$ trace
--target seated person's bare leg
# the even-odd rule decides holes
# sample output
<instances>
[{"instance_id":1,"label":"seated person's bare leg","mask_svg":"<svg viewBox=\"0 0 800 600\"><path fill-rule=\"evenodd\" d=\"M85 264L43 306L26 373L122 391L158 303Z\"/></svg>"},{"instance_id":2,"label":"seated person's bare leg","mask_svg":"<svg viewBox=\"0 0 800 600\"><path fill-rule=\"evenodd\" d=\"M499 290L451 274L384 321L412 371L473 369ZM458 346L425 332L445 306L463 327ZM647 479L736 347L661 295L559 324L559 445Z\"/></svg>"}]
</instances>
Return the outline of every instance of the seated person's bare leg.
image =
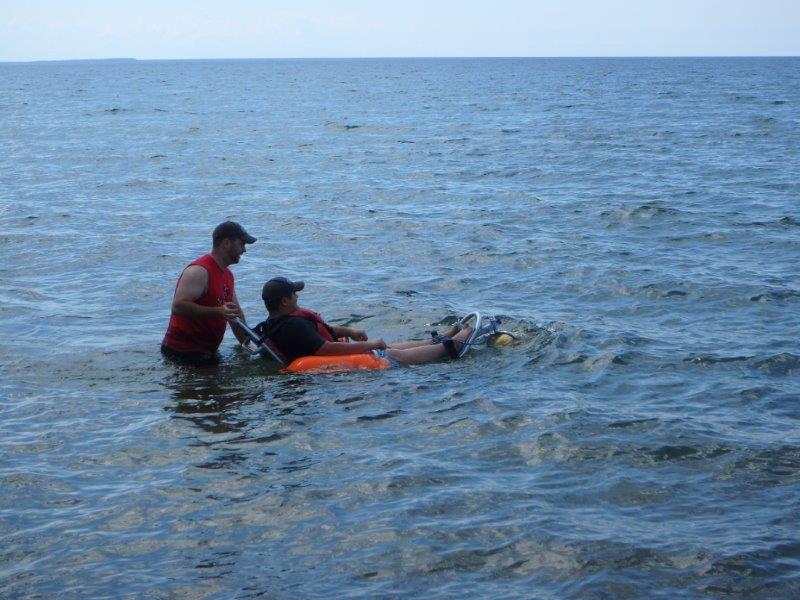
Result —
<instances>
[{"instance_id":1,"label":"seated person's bare leg","mask_svg":"<svg viewBox=\"0 0 800 600\"><path fill-rule=\"evenodd\" d=\"M387 349L405 349L426 346L431 346L431 340L420 340L418 341L411 341L399 342L387 344ZM457 322L448 332L444 334L444 337L448 337L456 339L455 337L461 329L460 325Z\"/></svg>"},{"instance_id":2,"label":"seated person's bare leg","mask_svg":"<svg viewBox=\"0 0 800 600\"><path fill-rule=\"evenodd\" d=\"M408 347L399 347L396 345L387 346L387 353L400 362L406 365L421 364L439 361L449 357L450 356L443 343L432 344L426 341L423 345ZM472 326L466 325L453 338L459 351L461 346L458 342L464 343L468 338L472 331Z\"/></svg>"},{"instance_id":3,"label":"seated person's bare leg","mask_svg":"<svg viewBox=\"0 0 800 600\"><path fill-rule=\"evenodd\" d=\"M423 340L400 342L394 342L387 345L387 349L407 349L432 345L432 341L430 340Z\"/></svg>"}]
</instances>

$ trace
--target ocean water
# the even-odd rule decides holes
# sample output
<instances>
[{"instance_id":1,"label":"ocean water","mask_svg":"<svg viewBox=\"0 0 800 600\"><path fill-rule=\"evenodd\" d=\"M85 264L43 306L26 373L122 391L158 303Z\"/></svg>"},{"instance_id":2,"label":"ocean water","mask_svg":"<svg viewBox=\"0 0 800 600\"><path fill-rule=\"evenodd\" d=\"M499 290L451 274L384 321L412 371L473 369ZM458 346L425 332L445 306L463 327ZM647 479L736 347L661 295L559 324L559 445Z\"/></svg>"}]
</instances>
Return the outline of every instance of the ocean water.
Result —
<instances>
[{"instance_id":1,"label":"ocean water","mask_svg":"<svg viewBox=\"0 0 800 600\"><path fill-rule=\"evenodd\" d=\"M297 598L798 598L800 586L800 60L796 59L480 59L0 63L0 598ZM228 333L218 369L188 369L165 363L158 351L176 278L184 265L209 249L212 227L231 217L259 238L234 268L239 298L251 324L264 317L259 287L274 274L305 279L301 302L336 323L353 323L386 340L422 338L471 310L498 315L519 338L511 348L474 348L462 361L386 371L290 376L242 353Z\"/></svg>"}]
</instances>

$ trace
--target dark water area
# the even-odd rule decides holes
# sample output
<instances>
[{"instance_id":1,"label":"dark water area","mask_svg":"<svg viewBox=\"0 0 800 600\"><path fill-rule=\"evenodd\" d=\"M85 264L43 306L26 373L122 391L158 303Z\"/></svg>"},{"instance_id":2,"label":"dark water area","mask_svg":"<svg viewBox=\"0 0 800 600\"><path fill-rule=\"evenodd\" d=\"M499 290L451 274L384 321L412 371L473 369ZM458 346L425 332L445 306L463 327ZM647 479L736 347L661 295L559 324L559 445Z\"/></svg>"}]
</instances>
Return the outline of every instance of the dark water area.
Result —
<instances>
[{"instance_id":1,"label":"dark water area","mask_svg":"<svg viewBox=\"0 0 800 600\"><path fill-rule=\"evenodd\" d=\"M0 597L299 598L359 597L614 598L800 598L800 58L738 59L513 59L226 61L0 64ZM285 375L242 352L229 332L218 368L190 369L165 363L158 351L176 278L186 264L209 249L213 226L231 217L260 239L233 268L239 298L251 323L262 319L261 284L274 274L305 279L302 303L337 323L352 323L388 340L419 338L473 309L500 316L519 341L507 348L475 348L460 362L330 375Z\"/></svg>"}]
</instances>

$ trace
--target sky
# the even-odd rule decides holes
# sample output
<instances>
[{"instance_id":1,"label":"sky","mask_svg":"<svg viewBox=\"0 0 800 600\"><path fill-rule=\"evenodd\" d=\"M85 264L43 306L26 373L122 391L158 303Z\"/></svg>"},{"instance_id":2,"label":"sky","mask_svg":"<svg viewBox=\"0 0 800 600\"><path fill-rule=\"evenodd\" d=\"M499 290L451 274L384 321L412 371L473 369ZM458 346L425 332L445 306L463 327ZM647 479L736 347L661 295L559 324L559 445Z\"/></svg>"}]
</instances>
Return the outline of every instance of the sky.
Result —
<instances>
[{"instance_id":1,"label":"sky","mask_svg":"<svg viewBox=\"0 0 800 600\"><path fill-rule=\"evenodd\" d=\"M135 0L0 0L0 61L121 58L156 59L243 58L523 56L725 56L800 55L800 0L398 0L394 2L359 0Z\"/></svg>"}]
</instances>

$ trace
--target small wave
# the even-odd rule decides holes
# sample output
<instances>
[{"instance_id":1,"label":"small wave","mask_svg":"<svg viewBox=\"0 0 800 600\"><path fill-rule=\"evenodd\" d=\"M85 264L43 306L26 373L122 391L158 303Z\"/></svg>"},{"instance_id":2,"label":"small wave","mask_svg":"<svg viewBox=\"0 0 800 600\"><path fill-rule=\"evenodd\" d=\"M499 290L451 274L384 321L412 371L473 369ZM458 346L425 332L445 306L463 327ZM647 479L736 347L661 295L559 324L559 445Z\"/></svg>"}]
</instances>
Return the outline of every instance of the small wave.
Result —
<instances>
[{"instance_id":1,"label":"small wave","mask_svg":"<svg viewBox=\"0 0 800 600\"><path fill-rule=\"evenodd\" d=\"M739 363L743 363L748 367L764 371L773 376L790 376L800 369L800 356L789 353L782 353L770 357L759 359L753 356L726 356L706 355L690 356L683 359L682 364L703 367L711 367Z\"/></svg>"},{"instance_id":2,"label":"small wave","mask_svg":"<svg viewBox=\"0 0 800 600\"><path fill-rule=\"evenodd\" d=\"M611 364L616 365L627 365L629 359L622 355L611 353L606 353L599 356L589 356L584 354L580 354L570 357L560 362L553 362L554 366L561 366L580 365L591 371L599 370Z\"/></svg>"},{"instance_id":3,"label":"small wave","mask_svg":"<svg viewBox=\"0 0 800 600\"><path fill-rule=\"evenodd\" d=\"M642 451L642 454L654 462L677 462L689 460L701 460L712 459L729 454L734 451L734 448L725 445L711 443L713 444L685 445L675 445L667 444L654 449L650 448Z\"/></svg>"},{"instance_id":4,"label":"small wave","mask_svg":"<svg viewBox=\"0 0 800 600\"><path fill-rule=\"evenodd\" d=\"M513 170L501 171L488 171L481 173L480 177L504 177L509 178L517 176L519 173L519 171L511 169Z\"/></svg>"},{"instance_id":5,"label":"small wave","mask_svg":"<svg viewBox=\"0 0 800 600\"><path fill-rule=\"evenodd\" d=\"M777 123L777 119L776 118L764 115L760 115L754 118L754 123L761 125L773 125Z\"/></svg>"},{"instance_id":6,"label":"small wave","mask_svg":"<svg viewBox=\"0 0 800 600\"><path fill-rule=\"evenodd\" d=\"M153 180L133 179L129 181L124 183L123 186L127 188L141 188L151 186L158 186L170 183L166 180Z\"/></svg>"},{"instance_id":7,"label":"small wave","mask_svg":"<svg viewBox=\"0 0 800 600\"><path fill-rule=\"evenodd\" d=\"M755 102L759 99L754 95L742 94L738 94L734 93L729 95L729 99L733 102L738 103L750 103Z\"/></svg>"},{"instance_id":8,"label":"small wave","mask_svg":"<svg viewBox=\"0 0 800 600\"><path fill-rule=\"evenodd\" d=\"M706 574L715 576L715 584L702 587L701 591L714 597L754 598L759 597L784 598L797 597L797 586L791 582L795 579L797 561L800 556L800 542L777 542L755 551L739 552L712 561L706 569ZM762 583L771 580L770 584Z\"/></svg>"},{"instance_id":9,"label":"small wave","mask_svg":"<svg viewBox=\"0 0 800 600\"><path fill-rule=\"evenodd\" d=\"M782 376L793 375L800 367L800 356L789 353L781 353L762 360L755 361L754 366L759 369L766 371L771 375Z\"/></svg>"},{"instance_id":10,"label":"small wave","mask_svg":"<svg viewBox=\"0 0 800 600\"><path fill-rule=\"evenodd\" d=\"M263 444L267 444L287 438L291 433L285 433L278 432L253 438L248 438L245 436L227 441L230 443L235 442L238 443L253 443L261 445Z\"/></svg>"},{"instance_id":11,"label":"small wave","mask_svg":"<svg viewBox=\"0 0 800 600\"><path fill-rule=\"evenodd\" d=\"M363 415L358 417L357 421L376 421L390 419L403 414L403 411L399 410L394 410L374 415Z\"/></svg>"},{"instance_id":12,"label":"small wave","mask_svg":"<svg viewBox=\"0 0 800 600\"><path fill-rule=\"evenodd\" d=\"M349 396L346 398L333 400L335 404L344 405L363 401L367 398L362 395L358 395L354 396Z\"/></svg>"},{"instance_id":13,"label":"small wave","mask_svg":"<svg viewBox=\"0 0 800 600\"><path fill-rule=\"evenodd\" d=\"M684 358L682 362L688 364L700 366L711 366L721 364L750 361L752 357L744 356L732 356L728 357L708 355L702 355L698 356L692 356Z\"/></svg>"},{"instance_id":14,"label":"small wave","mask_svg":"<svg viewBox=\"0 0 800 600\"><path fill-rule=\"evenodd\" d=\"M800 297L800 291L788 289L771 291L759 294L751 297L750 300L754 302L764 303L772 301L776 301L787 300Z\"/></svg>"},{"instance_id":15,"label":"small wave","mask_svg":"<svg viewBox=\"0 0 800 600\"><path fill-rule=\"evenodd\" d=\"M647 220L660 217L677 215L679 212L674 209L653 204L645 204L635 207L622 206L613 211L605 211L601 213L602 217L610 218L621 221L634 220Z\"/></svg>"},{"instance_id":16,"label":"small wave","mask_svg":"<svg viewBox=\"0 0 800 600\"><path fill-rule=\"evenodd\" d=\"M650 427L656 425L660 420L656 418L645 418L643 419L635 419L616 421L608 424L608 428L619 429L625 429L633 427L646 426Z\"/></svg>"},{"instance_id":17,"label":"small wave","mask_svg":"<svg viewBox=\"0 0 800 600\"><path fill-rule=\"evenodd\" d=\"M748 450L745 455L729 466L722 475L723 480L733 476L737 478L746 473L760 480L767 480L771 483L776 485L800 480L800 446L784 445L779 447L757 450Z\"/></svg>"},{"instance_id":18,"label":"small wave","mask_svg":"<svg viewBox=\"0 0 800 600\"><path fill-rule=\"evenodd\" d=\"M347 327L352 325L369 319L375 316L374 314L370 314L364 315L356 313L349 313L351 314L347 317L339 319L333 319L330 321L342 326Z\"/></svg>"},{"instance_id":19,"label":"small wave","mask_svg":"<svg viewBox=\"0 0 800 600\"><path fill-rule=\"evenodd\" d=\"M648 455L656 462L677 461L692 458L697 458L700 452L699 448L691 446L663 446L655 450L649 451Z\"/></svg>"},{"instance_id":20,"label":"small wave","mask_svg":"<svg viewBox=\"0 0 800 600\"><path fill-rule=\"evenodd\" d=\"M553 363L557 366L563 366L577 364L581 364L585 363L588 359L587 355L580 354L570 358L564 361Z\"/></svg>"},{"instance_id":21,"label":"small wave","mask_svg":"<svg viewBox=\"0 0 800 600\"><path fill-rule=\"evenodd\" d=\"M766 227L791 227L800 226L800 221L790 216L785 216L772 221L756 221L749 223L738 223L737 225L743 226Z\"/></svg>"},{"instance_id":22,"label":"small wave","mask_svg":"<svg viewBox=\"0 0 800 600\"><path fill-rule=\"evenodd\" d=\"M768 386L760 386L762 387L749 388L739 391L738 395L745 399L760 399L774 394L780 391L776 389Z\"/></svg>"},{"instance_id":23,"label":"small wave","mask_svg":"<svg viewBox=\"0 0 800 600\"><path fill-rule=\"evenodd\" d=\"M650 297L655 298L682 299L689 296L689 292L684 290L673 287L675 283L671 284L659 283L652 283L644 285L639 288L639 291ZM662 289L666 287L669 289Z\"/></svg>"}]
</instances>

